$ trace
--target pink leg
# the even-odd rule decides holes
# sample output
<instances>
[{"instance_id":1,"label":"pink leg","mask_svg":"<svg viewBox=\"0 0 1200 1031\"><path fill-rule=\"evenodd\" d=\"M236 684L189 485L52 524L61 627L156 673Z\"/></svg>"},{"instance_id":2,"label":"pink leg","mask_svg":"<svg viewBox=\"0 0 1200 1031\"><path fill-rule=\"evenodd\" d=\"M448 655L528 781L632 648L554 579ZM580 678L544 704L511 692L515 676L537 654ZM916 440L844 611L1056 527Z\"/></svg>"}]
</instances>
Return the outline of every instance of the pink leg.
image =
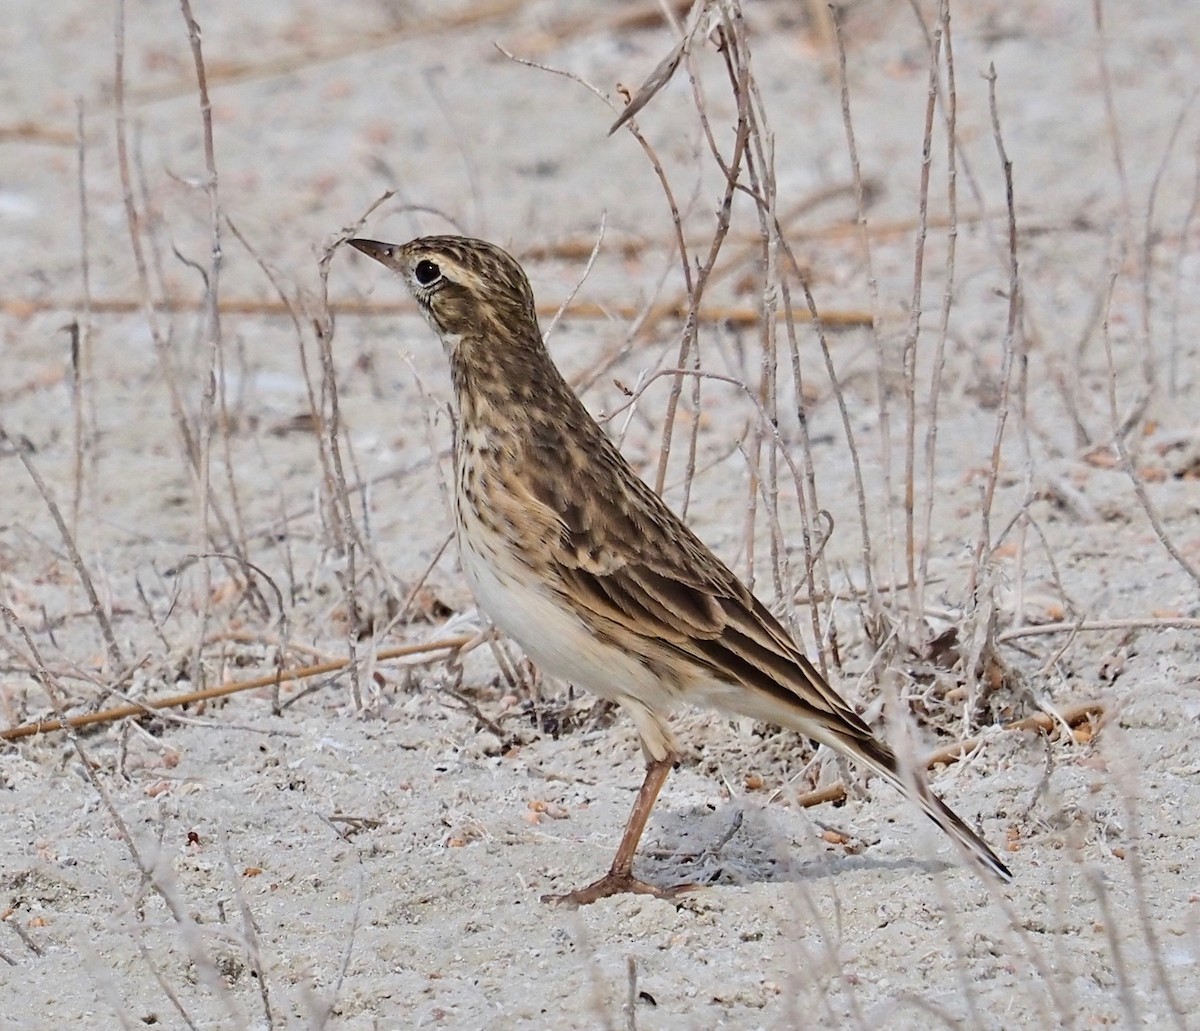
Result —
<instances>
[{"instance_id":1,"label":"pink leg","mask_svg":"<svg viewBox=\"0 0 1200 1031\"><path fill-rule=\"evenodd\" d=\"M615 857L608 873L596 881L584 887L562 895L544 894L541 901L567 904L573 906L585 905L609 896L625 893L647 894L662 898L669 898L701 886L693 884L683 884L663 889L636 879L632 872L633 859L653 806L676 760L673 755L662 760L648 761L646 775L638 793Z\"/></svg>"}]
</instances>

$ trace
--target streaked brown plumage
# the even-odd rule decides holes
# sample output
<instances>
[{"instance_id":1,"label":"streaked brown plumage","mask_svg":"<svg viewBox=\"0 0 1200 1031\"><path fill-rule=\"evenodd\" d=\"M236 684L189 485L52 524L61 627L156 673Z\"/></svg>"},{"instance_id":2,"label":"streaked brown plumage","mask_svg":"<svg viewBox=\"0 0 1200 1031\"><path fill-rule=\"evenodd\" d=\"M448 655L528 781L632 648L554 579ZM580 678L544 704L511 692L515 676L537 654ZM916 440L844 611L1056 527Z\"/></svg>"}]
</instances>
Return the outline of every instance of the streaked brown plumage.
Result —
<instances>
[{"instance_id":1,"label":"streaked brown plumage","mask_svg":"<svg viewBox=\"0 0 1200 1031\"><path fill-rule=\"evenodd\" d=\"M861 762L914 798L938 825L989 870L1007 881L1012 875L991 849L918 779L902 772L894 754L823 679L775 617L630 468L554 366L542 342L531 289L518 263L497 246L459 236L417 238L403 246L356 239L350 244L399 274L448 352L457 401L455 513L463 568L482 610L515 639L543 670L618 702L635 720L647 759L647 773L611 869L601 880L553 900L581 904L625 890L666 896L694 886L660 889L633 878L632 859L651 808L679 752L665 714L679 702L696 703L795 729Z\"/></svg>"}]
</instances>

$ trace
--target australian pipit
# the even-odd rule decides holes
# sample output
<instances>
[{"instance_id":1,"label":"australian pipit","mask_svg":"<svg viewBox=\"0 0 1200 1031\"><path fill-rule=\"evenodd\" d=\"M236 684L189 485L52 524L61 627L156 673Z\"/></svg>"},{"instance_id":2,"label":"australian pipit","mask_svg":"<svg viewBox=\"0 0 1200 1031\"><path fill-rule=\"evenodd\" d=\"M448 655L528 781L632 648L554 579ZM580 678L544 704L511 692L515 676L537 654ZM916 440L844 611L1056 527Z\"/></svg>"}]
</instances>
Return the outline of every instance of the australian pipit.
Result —
<instances>
[{"instance_id":1,"label":"australian pipit","mask_svg":"<svg viewBox=\"0 0 1200 1031\"><path fill-rule=\"evenodd\" d=\"M1008 881L1012 874L981 838L929 790L915 770L902 771L895 755L821 676L775 617L633 471L560 374L543 344L531 288L519 264L501 248L479 240L441 235L398 245L355 238L350 245L399 274L448 354L457 405L454 509L462 567L481 609L548 674L573 682L617 703L635 720L648 767L610 871L590 886L544 900L583 904L624 891L669 896L696 886L656 887L633 877L632 860L652 807L680 752L666 715L677 703L690 702L796 730L866 765L913 798L937 825L994 874Z\"/></svg>"}]
</instances>

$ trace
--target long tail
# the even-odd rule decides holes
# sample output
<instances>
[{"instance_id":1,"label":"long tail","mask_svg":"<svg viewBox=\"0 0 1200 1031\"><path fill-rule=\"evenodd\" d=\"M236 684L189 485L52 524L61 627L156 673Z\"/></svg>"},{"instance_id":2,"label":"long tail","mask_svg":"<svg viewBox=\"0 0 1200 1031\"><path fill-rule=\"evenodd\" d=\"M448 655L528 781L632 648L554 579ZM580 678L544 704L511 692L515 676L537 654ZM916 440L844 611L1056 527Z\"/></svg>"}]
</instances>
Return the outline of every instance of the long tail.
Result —
<instances>
[{"instance_id":1,"label":"long tail","mask_svg":"<svg viewBox=\"0 0 1200 1031\"><path fill-rule=\"evenodd\" d=\"M1013 880L1013 874L981 837L976 833L933 792L918 771L913 771L913 776L905 776L894 753L888 747L874 739L852 738L845 736L836 739L831 735L825 742L835 749L862 763L896 786L903 794L917 802L932 821L984 867L1005 882Z\"/></svg>"},{"instance_id":2,"label":"long tail","mask_svg":"<svg viewBox=\"0 0 1200 1031\"><path fill-rule=\"evenodd\" d=\"M820 674L770 612L729 574L729 581L741 591L721 597L715 604L726 623L717 635L691 637L688 658L703 658L714 675L697 701L781 726L789 727L826 744L881 775L918 804L934 822L991 873L1004 881L1012 881L1012 873L988 845L930 790L918 770L903 770L896 756Z\"/></svg>"}]
</instances>

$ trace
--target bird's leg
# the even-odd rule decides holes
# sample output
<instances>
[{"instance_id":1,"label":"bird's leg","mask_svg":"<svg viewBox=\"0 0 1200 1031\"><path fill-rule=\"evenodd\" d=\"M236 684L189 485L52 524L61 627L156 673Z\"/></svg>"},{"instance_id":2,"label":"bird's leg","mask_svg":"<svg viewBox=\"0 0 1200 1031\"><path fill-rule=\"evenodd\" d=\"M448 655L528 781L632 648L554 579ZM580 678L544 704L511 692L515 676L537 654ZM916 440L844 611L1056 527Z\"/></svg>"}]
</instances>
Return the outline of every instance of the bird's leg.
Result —
<instances>
[{"instance_id":1,"label":"bird's leg","mask_svg":"<svg viewBox=\"0 0 1200 1031\"><path fill-rule=\"evenodd\" d=\"M697 889L699 885L687 883L663 889L639 880L632 873L633 859L653 806L669 774L678 759L675 755L668 755L665 759L648 761L645 778L639 790L615 857L607 874L589 885L563 895L543 895L541 901L567 904L573 906L585 905L609 896L625 893L646 894L661 898L669 898L684 892Z\"/></svg>"}]
</instances>

